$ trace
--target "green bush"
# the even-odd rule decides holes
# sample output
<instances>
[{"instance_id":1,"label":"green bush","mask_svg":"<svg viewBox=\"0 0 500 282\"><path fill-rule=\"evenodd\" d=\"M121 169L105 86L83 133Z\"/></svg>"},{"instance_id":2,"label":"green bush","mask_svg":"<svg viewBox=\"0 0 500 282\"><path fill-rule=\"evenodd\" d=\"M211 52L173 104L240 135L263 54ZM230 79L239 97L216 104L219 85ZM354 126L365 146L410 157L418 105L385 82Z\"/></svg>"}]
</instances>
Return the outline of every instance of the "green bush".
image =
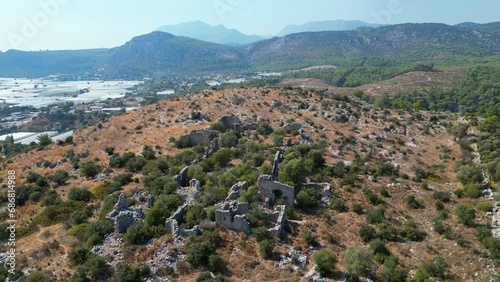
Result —
<instances>
[{"instance_id":1,"label":"green bush","mask_svg":"<svg viewBox=\"0 0 500 282\"><path fill-rule=\"evenodd\" d=\"M455 213L461 223L466 226L472 226L474 223L476 216L476 211L473 206L465 204L459 204L456 209Z\"/></svg>"},{"instance_id":2,"label":"green bush","mask_svg":"<svg viewBox=\"0 0 500 282\"><path fill-rule=\"evenodd\" d=\"M222 148L213 155L212 158L211 158L215 165L217 165L220 167L225 167L230 163L231 159L231 150L227 148Z\"/></svg>"},{"instance_id":3,"label":"green bush","mask_svg":"<svg viewBox=\"0 0 500 282\"><path fill-rule=\"evenodd\" d=\"M359 234L361 238L364 242L369 242L377 238L377 233L375 229L369 225L362 225L360 229L359 230Z\"/></svg>"},{"instance_id":4,"label":"green bush","mask_svg":"<svg viewBox=\"0 0 500 282\"><path fill-rule=\"evenodd\" d=\"M483 187L481 184L475 183L469 183L471 184L466 184L464 187L464 191L467 197L475 199L480 198L482 195Z\"/></svg>"},{"instance_id":5,"label":"green bush","mask_svg":"<svg viewBox=\"0 0 500 282\"><path fill-rule=\"evenodd\" d=\"M270 259L274 256L273 255L274 246L272 242L268 240L264 240L259 243L259 248L262 258L266 259Z\"/></svg>"},{"instance_id":6,"label":"green bush","mask_svg":"<svg viewBox=\"0 0 500 282\"><path fill-rule=\"evenodd\" d=\"M483 171L481 166L476 164L473 164L469 165L465 165L460 167L457 173L457 177L461 182L464 186L465 185L473 183L481 183L483 180Z\"/></svg>"},{"instance_id":7,"label":"green bush","mask_svg":"<svg viewBox=\"0 0 500 282\"><path fill-rule=\"evenodd\" d=\"M330 204L330 207L337 211L342 213L347 212L348 212L349 209L343 200L339 198L335 198Z\"/></svg>"},{"instance_id":8,"label":"green bush","mask_svg":"<svg viewBox=\"0 0 500 282\"><path fill-rule=\"evenodd\" d=\"M259 227L252 229L252 232L257 241L260 242L269 238L269 236L267 228L262 226L260 227Z\"/></svg>"},{"instance_id":9,"label":"green bush","mask_svg":"<svg viewBox=\"0 0 500 282\"><path fill-rule=\"evenodd\" d=\"M84 177L89 178L93 178L98 174L101 172L101 167L98 165L92 162L88 162L84 164L83 164L80 169L80 174Z\"/></svg>"},{"instance_id":10,"label":"green bush","mask_svg":"<svg viewBox=\"0 0 500 282\"><path fill-rule=\"evenodd\" d=\"M124 241L130 244L136 245L140 245L144 244L150 240L153 236L150 231L148 227L143 224L145 223L140 222L136 222L131 226L129 227L123 237Z\"/></svg>"},{"instance_id":11,"label":"green bush","mask_svg":"<svg viewBox=\"0 0 500 282\"><path fill-rule=\"evenodd\" d=\"M93 196L93 195L88 189L84 188L77 188L75 187L70 189L68 194L68 198L73 201L80 201L87 202L91 200Z\"/></svg>"},{"instance_id":12,"label":"green bush","mask_svg":"<svg viewBox=\"0 0 500 282\"><path fill-rule=\"evenodd\" d=\"M321 249L313 254L313 260L316 264L316 266L315 270L323 277L331 277L336 266L337 262L337 258L334 252L330 249Z\"/></svg>"},{"instance_id":13,"label":"green bush","mask_svg":"<svg viewBox=\"0 0 500 282\"><path fill-rule=\"evenodd\" d=\"M439 192L434 192L434 196L433 194L434 199L435 199L444 203L446 203L450 202L451 198L451 193L449 192L437 191Z\"/></svg>"},{"instance_id":14,"label":"green bush","mask_svg":"<svg viewBox=\"0 0 500 282\"><path fill-rule=\"evenodd\" d=\"M76 247L69 252L68 257L71 263L76 266L85 264L90 257L92 256L92 252L86 248L84 247Z\"/></svg>"},{"instance_id":15,"label":"green bush","mask_svg":"<svg viewBox=\"0 0 500 282\"><path fill-rule=\"evenodd\" d=\"M406 282L407 280L407 273L404 269L404 268L399 265L398 264L396 259L392 256L388 257L390 258L385 259L383 266L383 269L380 277L380 281L385 282Z\"/></svg>"},{"instance_id":16,"label":"green bush","mask_svg":"<svg viewBox=\"0 0 500 282\"><path fill-rule=\"evenodd\" d=\"M345 252L345 259L346 269L347 273L356 277L365 277L369 275L374 270L373 255L370 249L362 247L349 246Z\"/></svg>"},{"instance_id":17,"label":"green bush","mask_svg":"<svg viewBox=\"0 0 500 282\"><path fill-rule=\"evenodd\" d=\"M421 209L425 208L424 204L420 201L416 199L414 195L410 195L406 197L405 200L408 206L413 209Z\"/></svg>"},{"instance_id":18,"label":"green bush","mask_svg":"<svg viewBox=\"0 0 500 282\"><path fill-rule=\"evenodd\" d=\"M321 195L316 189L310 188L303 188L296 196L296 200L295 198L298 207L307 208L313 208L318 206L321 200Z\"/></svg>"},{"instance_id":19,"label":"green bush","mask_svg":"<svg viewBox=\"0 0 500 282\"><path fill-rule=\"evenodd\" d=\"M41 271L35 271L29 275L25 281L28 282L51 282L50 276L45 272Z\"/></svg>"},{"instance_id":20,"label":"green bush","mask_svg":"<svg viewBox=\"0 0 500 282\"><path fill-rule=\"evenodd\" d=\"M114 274L114 281L119 282L128 282L143 281L145 277L149 274L150 270L149 269L146 265L136 266L137 265L132 265L132 266L126 263L119 263L116 267Z\"/></svg>"}]
</instances>

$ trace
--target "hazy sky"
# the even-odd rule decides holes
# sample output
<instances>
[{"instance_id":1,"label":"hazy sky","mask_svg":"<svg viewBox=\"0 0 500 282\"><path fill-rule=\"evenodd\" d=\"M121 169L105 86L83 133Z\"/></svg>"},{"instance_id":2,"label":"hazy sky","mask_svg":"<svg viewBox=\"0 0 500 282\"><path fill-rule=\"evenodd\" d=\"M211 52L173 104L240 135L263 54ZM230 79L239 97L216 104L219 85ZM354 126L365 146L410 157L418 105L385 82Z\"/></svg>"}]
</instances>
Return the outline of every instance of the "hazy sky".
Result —
<instances>
[{"instance_id":1,"label":"hazy sky","mask_svg":"<svg viewBox=\"0 0 500 282\"><path fill-rule=\"evenodd\" d=\"M278 33L284 26L291 24L300 24L311 21L342 19L351 20L355 19L386 24L392 24L406 22L438 22L454 24L466 21L472 21L481 23L499 21L500 1L496 0L355 0L141 0L0 0L0 50L5 51L9 49L32 50L77 49L107 47L115 47L121 45L135 36L150 32L162 25L197 20L201 20L213 25L222 24L249 34L269 35Z\"/></svg>"}]
</instances>

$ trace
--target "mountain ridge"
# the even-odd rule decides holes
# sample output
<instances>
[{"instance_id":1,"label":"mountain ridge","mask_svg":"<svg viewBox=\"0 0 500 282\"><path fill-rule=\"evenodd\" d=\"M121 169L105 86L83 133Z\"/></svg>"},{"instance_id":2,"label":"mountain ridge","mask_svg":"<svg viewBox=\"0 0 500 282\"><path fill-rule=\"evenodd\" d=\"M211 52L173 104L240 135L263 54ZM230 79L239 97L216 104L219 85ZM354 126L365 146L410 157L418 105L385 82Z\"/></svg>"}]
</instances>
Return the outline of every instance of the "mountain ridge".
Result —
<instances>
[{"instance_id":1,"label":"mountain ridge","mask_svg":"<svg viewBox=\"0 0 500 282\"><path fill-rule=\"evenodd\" d=\"M299 25L289 25L283 28L277 35L282 36L288 35L296 33L309 32L334 31L343 31L354 30L361 27L379 27L384 25L369 23L357 20L330 20L328 21L317 21L307 22L303 24Z\"/></svg>"},{"instance_id":2,"label":"mountain ridge","mask_svg":"<svg viewBox=\"0 0 500 282\"><path fill-rule=\"evenodd\" d=\"M215 43L226 45L246 45L263 39L265 38L255 35L247 35L235 29L231 29L227 28L223 25L210 25L201 21L194 21L173 25L164 25L155 30L169 33L178 36L182 36L189 37L200 40Z\"/></svg>"},{"instance_id":3,"label":"mountain ridge","mask_svg":"<svg viewBox=\"0 0 500 282\"><path fill-rule=\"evenodd\" d=\"M0 76L42 76L57 73L90 73L95 72L106 78L140 78L146 76L177 75L191 75L217 73L234 73L248 71L283 71L303 68L318 65L335 65L341 67L366 66L392 66L419 63L432 63L448 65L457 65L470 63L490 57L497 61L500 53L500 35L495 33L496 24L487 25L486 31L434 23L418 24L409 23L375 28L365 27L347 31L306 32L271 38L242 46L231 46L213 43L157 31L152 33L135 37L125 44L111 49L34 52L11 51L0 54Z\"/></svg>"}]
</instances>

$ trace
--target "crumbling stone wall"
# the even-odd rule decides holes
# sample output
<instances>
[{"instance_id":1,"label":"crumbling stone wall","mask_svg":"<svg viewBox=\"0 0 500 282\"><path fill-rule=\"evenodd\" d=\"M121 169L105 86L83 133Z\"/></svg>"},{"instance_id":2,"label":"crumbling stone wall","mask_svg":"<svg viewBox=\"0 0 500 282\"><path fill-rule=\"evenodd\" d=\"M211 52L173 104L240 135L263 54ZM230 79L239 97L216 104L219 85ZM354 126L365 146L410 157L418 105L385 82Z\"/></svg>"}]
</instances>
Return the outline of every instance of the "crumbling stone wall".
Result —
<instances>
[{"instance_id":1,"label":"crumbling stone wall","mask_svg":"<svg viewBox=\"0 0 500 282\"><path fill-rule=\"evenodd\" d=\"M200 234L200 230L199 226L195 226L191 229L184 229L179 227L181 224L186 210L189 204L185 204L181 206L165 221L165 226L167 234L171 234L175 236L176 237L185 237L194 236Z\"/></svg>"},{"instance_id":2,"label":"crumbling stone wall","mask_svg":"<svg viewBox=\"0 0 500 282\"><path fill-rule=\"evenodd\" d=\"M173 179L175 181L178 183L180 187L183 187L187 185L188 183L188 174L189 166L186 166L180 171L178 175L174 176Z\"/></svg>"},{"instance_id":3,"label":"crumbling stone wall","mask_svg":"<svg viewBox=\"0 0 500 282\"><path fill-rule=\"evenodd\" d=\"M125 233L127 229L135 223L144 219L144 214L141 208L132 208L128 206L128 200L126 195L122 193L119 197L118 201L115 205L112 211L106 215L105 219L113 223L115 227L115 231L119 233Z\"/></svg>"},{"instance_id":4,"label":"crumbling stone wall","mask_svg":"<svg viewBox=\"0 0 500 282\"><path fill-rule=\"evenodd\" d=\"M281 234L285 226L286 220L286 213L285 215L286 206L282 205L280 205L276 207L274 212L268 215L268 220L275 222L275 226L272 228L268 229L268 234L272 237L279 237Z\"/></svg>"},{"instance_id":5,"label":"crumbling stone wall","mask_svg":"<svg viewBox=\"0 0 500 282\"><path fill-rule=\"evenodd\" d=\"M219 121L223 124L226 129L235 130L239 128L240 130L241 128L242 121L237 117L235 116L222 116Z\"/></svg>"},{"instance_id":6,"label":"crumbling stone wall","mask_svg":"<svg viewBox=\"0 0 500 282\"><path fill-rule=\"evenodd\" d=\"M240 182L232 186L230 190L226 199L226 201L232 201L237 200L240 198L241 194L242 191L247 190L249 186L248 182L244 181L245 182Z\"/></svg>"},{"instance_id":7,"label":"crumbling stone wall","mask_svg":"<svg viewBox=\"0 0 500 282\"><path fill-rule=\"evenodd\" d=\"M289 185L284 184L273 180L273 177L268 175L263 175L258 178L259 195L269 207L274 205L276 201L276 192L282 195L287 201L287 206L293 206L295 197L295 188Z\"/></svg>"},{"instance_id":8,"label":"crumbling stone wall","mask_svg":"<svg viewBox=\"0 0 500 282\"><path fill-rule=\"evenodd\" d=\"M251 234L251 229L250 225L246 219L244 215L236 215L235 211L227 210L222 210L220 209L216 211L216 223L228 229L235 230L233 231L243 232L247 234Z\"/></svg>"},{"instance_id":9,"label":"crumbling stone wall","mask_svg":"<svg viewBox=\"0 0 500 282\"><path fill-rule=\"evenodd\" d=\"M194 147L196 146L200 146L201 145L206 146L210 144L211 140L220 136L221 132L213 130L203 130L201 131L193 132L187 135L181 136L180 139L181 141L186 140L188 140L190 145Z\"/></svg>"},{"instance_id":10,"label":"crumbling stone wall","mask_svg":"<svg viewBox=\"0 0 500 282\"><path fill-rule=\"evenodd\" d=\"M283 152L279 151L276 152L275 157L273 162L272 179L275 180L278 178L279 168L279 164L284 160L284 156Z\"/></svg>"}]
</instances>

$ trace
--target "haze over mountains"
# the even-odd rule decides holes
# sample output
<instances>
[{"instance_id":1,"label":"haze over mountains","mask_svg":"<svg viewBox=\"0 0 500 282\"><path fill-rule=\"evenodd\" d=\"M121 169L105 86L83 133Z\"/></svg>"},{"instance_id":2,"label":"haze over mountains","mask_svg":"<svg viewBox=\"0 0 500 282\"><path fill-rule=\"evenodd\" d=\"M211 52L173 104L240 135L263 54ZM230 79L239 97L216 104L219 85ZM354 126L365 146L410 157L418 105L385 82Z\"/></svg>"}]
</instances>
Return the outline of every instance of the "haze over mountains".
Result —
<instances>
[{"instance_id":1,"label":"haze over mountains","mask_svg":"<svg viewBox=\"0 0 500 282\"><path fill-rule=\"evenodd\" d=\"M310 22L300 25L292 25L286 26L283 30L278 33L278 36L283 36L295 33L308 32L334 31L343 31L354 30L360 27L379 27L383 25L379 24L374 24L356 20L332 20L330 21L320 21Z\"/></svg>"},{"instance_id":2,"label":"haze over mountains","mask_svg":"<svg viewBox=\"0 0 500 282\"><path fill-rule=\"evenodd\" d=\"M188 22L175 25L165 25L154 31L160 31L169 33L178 36L183 36L201 40L214 43L229 45L245 45L264 39L263 37L252 35L246 35L235 29L229 29L222 25L213 26L200 21L195 21L191 22Z\"/></svg>"},{"instance_id":3,"label":"haze over mountains","mask_svg":"<svg viewBox=\"0 0 500 282\"><path fill-rule=\"evenodd\" d=\"M210 73L232 73L254 71L283 71L317 65L328 64L343 67L368 66L389 66L418 63L430 63L452 65L466 64L491 57L498 58L500 54L500 26L496 23L482 25L467 25L451 26L443 24L404 24L371 28L359 28L355 30L298 33L259 41L248 45L234 46L212 43L187 37L182 37L162 32L156 32L136 37L122 46L110 49L105 49L70 51L49 51L31 52L11 51L0 53L0 76L13 77L27 77L40 76L58 73L95 73L107 78L141 78L145 76L178 75L192 75Z\"/></svg>"}]
</instances>

